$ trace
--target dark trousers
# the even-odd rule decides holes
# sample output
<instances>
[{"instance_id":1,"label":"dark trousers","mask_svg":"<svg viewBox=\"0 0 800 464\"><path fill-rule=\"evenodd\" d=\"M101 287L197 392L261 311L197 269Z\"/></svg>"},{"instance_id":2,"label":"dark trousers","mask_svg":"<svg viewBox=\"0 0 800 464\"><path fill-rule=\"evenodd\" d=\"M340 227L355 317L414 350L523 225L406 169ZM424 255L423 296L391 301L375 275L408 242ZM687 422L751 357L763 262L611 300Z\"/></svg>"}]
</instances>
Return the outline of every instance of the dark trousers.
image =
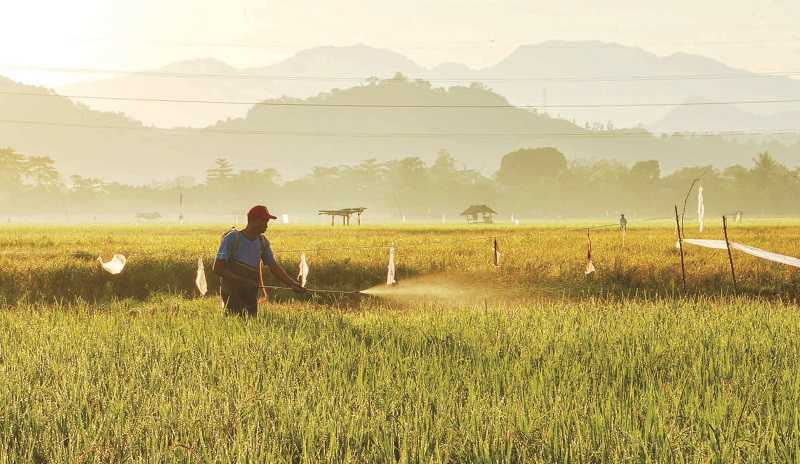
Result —
<instances>
[{"instance_id":1,"label":"dark trousers","mask_svg":"<svg viewBox=\"0 0 800 464\"><path fill-rule=\"evenodd\" d=\"M221 294L224 307L224 311L226 315L233 315L254 317L257 315L258 299L258 287L241 289L241 288L222 289Z\"/></svg>"}]
</instances>

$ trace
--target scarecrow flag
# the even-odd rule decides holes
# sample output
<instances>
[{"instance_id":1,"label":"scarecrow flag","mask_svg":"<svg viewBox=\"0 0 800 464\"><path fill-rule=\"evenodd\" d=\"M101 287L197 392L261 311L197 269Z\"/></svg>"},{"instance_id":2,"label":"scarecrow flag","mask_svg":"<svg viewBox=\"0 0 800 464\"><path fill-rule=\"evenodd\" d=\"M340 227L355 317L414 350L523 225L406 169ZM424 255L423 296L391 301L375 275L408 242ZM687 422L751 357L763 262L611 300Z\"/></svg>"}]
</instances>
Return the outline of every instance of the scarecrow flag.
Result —
<instances>
[{"instance_id":1,"label":"scarecrow flag","mask_svg":"<svg viewBox=\"0 0 800 464\"><path fill-rule=\"evenodd\" d=\"M198 258L197 273L195 283L198 290L200 294L204 296L208 291L206 278L205 274L203 261L202 258Z\"/></svg>"},{"instance_id":2,"label":"scarecrow flag","mask_svg":"<svg viewBox=\"0 0 800 464\"><path fill-rule=\"evenodd\" d=\"M388 267L387 278L386 285L392 285L396 284L395 273L395 250L393 246L389 250L389 260Z\"/></svg>"},{"instance_id":3,"label":"scarecrow flag","mask_svg":"<svg viewBox=\"0 0 800 464\"><path fill-rule=\"evenodd\" d=\"M590 233L587 229L588 248L587 257L587 263L585 271L585 276L595 272L596 270L592 262L592 247Z\"/></svg>"},{"instance_id":4,"label":"scarecrow flag","mask_svg":"<svg viewBox=\"0 0 800 464\"><path fill-rule=\"evenodd\" d=\"M113 275L120 274L124 268L127 260L125 256L120 254L114 254L111 260L107 262L103 262L102 258L98 256L97 260L101 265L102 269L109 273Z\"/></svg>"},{"instance_id":5,"label":"scarecrow flag","mask_svg":"<svg viewBox=\"0 0 800 464\"><path fill-rule=\"evenodd\" d=\"M699 186L698 195L698 211L699 231L703 233L704 227L704 205L703 190L702 186Z\"/></svg>"},{"instance_id":6,"label":"scarecrow flag","mask_svg":"<svg viewBox=\"0 0 800 464\"><path fill-rule=\"evenodd\" d=\"M302 287L306 286L308 274L309 272L309 268L307 263L305 254L303 253L300 258L299 271L297 279Z\"/></svg>"}]
</instances>

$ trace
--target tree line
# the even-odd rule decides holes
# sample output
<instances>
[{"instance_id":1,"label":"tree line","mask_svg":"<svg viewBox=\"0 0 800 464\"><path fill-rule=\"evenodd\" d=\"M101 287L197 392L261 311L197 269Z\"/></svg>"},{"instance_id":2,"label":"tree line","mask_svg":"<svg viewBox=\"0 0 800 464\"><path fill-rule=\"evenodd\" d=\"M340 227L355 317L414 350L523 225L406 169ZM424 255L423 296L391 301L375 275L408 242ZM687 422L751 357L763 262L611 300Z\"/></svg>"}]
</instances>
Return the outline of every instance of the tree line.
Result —
<instances>
[{"instance_id":1,"label":"tree line","mask_svg":"<svg viewBox=\"0 0 800 464\"><path fill-rule=\"evenodd\" d=\"M767 152L756 153L750 166L735 165L722 169L702 165L685 167L664 175L658 160L641 161L628 165L612 160L569 160L556 148L543 147L521 149L504 155L498 172L488 176L463 165L446 150L440 150L431 164L418 157L407 157L384 162L368 159L357 164L315 168L303 177L285 180L275 168L239 170L226 158L219 158L207 171L203 180L180 176L169 182L146 185L130 185L77 175L62 177L49 157L24 155L10 148L0 149L0 212L7 215L44 214L132 214L158 211L164 218L177 218L181 212L190 220L192 214L239 214L254 203L266 203L275 211L308 217L320 209L367 206L369 214L389 220L402 218L438 221L444 215L452 221L470 204L487 204L508 218L511 214L523 219L613 216L623 213L631 217L668 215L673 205L682 201L695 179L704 187L707 214L742 212L747 215L791 215L800 213L800 168L780 164Z\"/></svg>"}]
</instances>

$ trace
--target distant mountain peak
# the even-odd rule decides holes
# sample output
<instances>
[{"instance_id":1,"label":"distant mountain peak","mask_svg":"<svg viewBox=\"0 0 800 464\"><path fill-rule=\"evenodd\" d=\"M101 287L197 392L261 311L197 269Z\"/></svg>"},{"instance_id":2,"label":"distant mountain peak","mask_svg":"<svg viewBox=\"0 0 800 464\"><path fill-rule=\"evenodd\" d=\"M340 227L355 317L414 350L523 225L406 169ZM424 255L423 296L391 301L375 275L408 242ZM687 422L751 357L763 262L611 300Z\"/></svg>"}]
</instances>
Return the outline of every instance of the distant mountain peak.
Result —
<instances>
[{"instance_id":1,"label":"distant mountain peak","mask_svg":"<svg viewBox=\"0 0 800 464\"><path fill-rule=\"evenodd\" d=\"M707 72L713 70L732 72L739 72L744 73L745 71L732 68L717 60L699 55L682 52L677 52L663 58L664 62L675 67L689 71L695 70Z\"/></svg>"},{"instance_id":2,"label":"distant mountain peak","mask_svg":"<svg viewBox=\"0 0 800 464\"><path fill-rule=\"evenodd\" d=\"M533 52L566 50L585 51L589 53L595 52L599 49L607 50L626 51L630 51L652 55L652 54L638 47L625 45L613 42L606 42L593 40L575 41L552 40L536 43L519 45L511 54L517 53L529 53Z\"/></svg>"},{"instance_id":3,"label":"distant mountain peak","mask_svg":"<svg viewBox=\"0 0 800 464\"><path fill-rule=\"evenodd\" d=\"M517 74L521 72L529 72L532 67L542 67L541 73L551 73L555 75L605 67L611 68L630 67L646 67L657 64L659 57L640 48L627 46L614 43L595 41L549 41L540 43L523 45L518 47L504 59L491 68L495 70ZM559 67L553 67L553 63L558 63Z\"/></svg>"},{"instance_id":4,"label":"distant mountain peak","mask_svg":"<svg viewBox=\"0 0 800 464\"><path fill-rule=\"evenodd\" d=\"M286 63L297 62L307 60L320 61L344 60L350 62L362 63L362 60L377 60L383 63L396 63L401 65L405 68L417 69L419 66L403 54L387 49L368 46L363 44L356 44L348 46L320 46L300 51L285 61Z\"/></svg>"},{"instance_id":5,"label":"distant mountain peak","mask_svg":"<svg viewBox=\"0 0 800 464\"><path fill-rule=\"evenodd\" d=\"M236 73L237 69L220 60L212 58L197 59L178 61L159 68L159 71L166 72L195 73Z\"/></svg>"}]
</instances>

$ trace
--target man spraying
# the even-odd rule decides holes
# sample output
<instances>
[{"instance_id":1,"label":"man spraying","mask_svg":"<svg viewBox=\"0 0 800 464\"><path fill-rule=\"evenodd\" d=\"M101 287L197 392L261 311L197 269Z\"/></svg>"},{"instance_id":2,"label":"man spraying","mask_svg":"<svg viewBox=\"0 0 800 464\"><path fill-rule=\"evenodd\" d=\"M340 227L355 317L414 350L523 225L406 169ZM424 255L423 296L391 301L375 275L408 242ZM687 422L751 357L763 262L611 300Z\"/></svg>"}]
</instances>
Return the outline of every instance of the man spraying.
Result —
<instances>
[{"instance_id":1,"label":"man spraying","mask_svg":"<svg viewBox=\"0 0 800 464\"><path fill-rule=\"evenodd\" d=\"M259 275L260 265L263 260L272 274L287 286L298 292L306 291L296 280L289 276L275 260L269 242L263 234L267 229L269 219L276 219L262 204L250 209L247 215L248 223L244 230L232 230L226 234L221 241L212 271L221 278L221 294L226 314L255 316L257 312L257 303L260 284Z\"/></svg>"}]
</instances>

